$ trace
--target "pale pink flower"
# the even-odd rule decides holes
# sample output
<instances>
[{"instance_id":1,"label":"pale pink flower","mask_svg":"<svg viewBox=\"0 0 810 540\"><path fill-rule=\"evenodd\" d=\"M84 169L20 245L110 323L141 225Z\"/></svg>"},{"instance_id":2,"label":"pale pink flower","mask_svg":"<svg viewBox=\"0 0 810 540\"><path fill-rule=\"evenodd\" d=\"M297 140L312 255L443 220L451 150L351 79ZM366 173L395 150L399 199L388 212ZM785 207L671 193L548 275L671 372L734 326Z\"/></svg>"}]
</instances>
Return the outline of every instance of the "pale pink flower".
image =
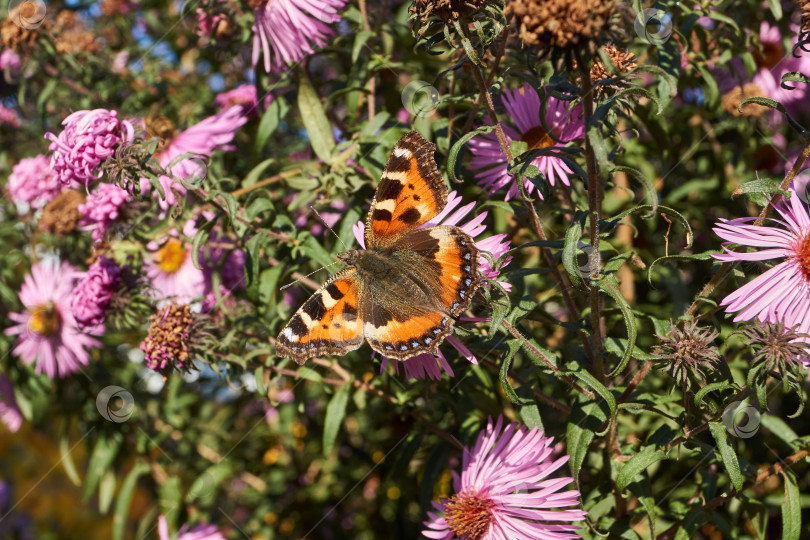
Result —
<instances>
[{"instance_id":1,"label":"pale pink flower","mask_svg":"<svg viewBox=\"0 0 810 540\"><path fill-rule=\"evenodd\" d=\"M157 156L160 166L167 171L171 163L180 156L189 153L209 156L217 149L229 150L233 148L228 146L238 129L248 121L241 107L237 105L205 119L181 132L168 142L165 147ZM187 157L172 165L170 172L174 177L185 179L198 178L205 173L204 158ZM163 211L177 204L177 196L185 196L186 190L179 182L174 182L170 177L160 176L160 182L165 192L166 198L158 201ZM141 180L142 193L147 192L152 188L146 179Z\"/></svg>"},{"instance_id":2,"label":"pale pink flower","mask_svg":"<svg viewBox=\"0 0 810 540\"><path fill-rule=\"evenodd\" d=\"M102 345L92 335L101 334L101 328L80 329L75 321L70 304L78 272L66 262L59 265L42 262L32 266L30 275L25 277L19 296L26 310L21 313L9 313L8 317L16 324L4 330L7 335L17 335L17 345L12 352L26 364L36 363L36 373L45 373L50 378L67 376L88 364L90 355L87 349Z\"/></svg>"},{"instance_id":3,"label":"pale pink flower","mask_svg":"<svg viewBox=\"0 0 810 540\"><path fill-rule=\"evenodd\" d=\"M726 242L723 246L725 253L714 255L716 259L726 262L780 260L777 264L724 298L721 305L726 307L726 312L740 312L734 317L735 322L758 318L761 322L783 323L788 327L797 326L796 332L810 334L810 213L807 206L793 190L789 201L782 201L774 207L782 218L768 218L768 225L757 226L749 223L757 218L721 219L712 230ZM727 249L729 244L758 248L752 252L745 251L739 252Z\"/></svg>"},{"instance_id":4,"label":"pale pink flower","mask_svg":"<svg viewBox=\"0 0 810 540\"><path fill-rule=\"evenodd\" d=\"M15 164L9 177L7 186L12 199L16 202L28 203L32 208L37 209L41 208L60 193L64 187L50 166L50 158L42 154L28 158L24 158Z\"/></svg>"},{"instance_id":5,"label":"pale pink flower","mask_svg":"<svg viewBox=\"0 0 810 540\"><path fill-rule=\"evenodd\" d=\"M238 104L242 107L245 115L255 116L259 115L257 90L255 84L243 84L231 90L219 93L215 98L215 103L222 111ZM273 99L272 94L267 93L263 99L263 106L265 109L269 106Z\"/></svg>"},{"instance_id":6,"label":"pale pink flower","mask_svg":"<svg viewBox=\"0 0 810 540\"><path fill-rule=\"evenodd\" d=\"M199 525L190 529L188 525L184 525L180 530L178 535L175 540L226 540L215 525L211 524ZM168 531L168 524L164 515L159 516L158 530L159 540L173 540Z\"/></svg>"},{"instance_id":7,"label":"pale pink flower","mask_svg":"<svg viewBox=\"0 0 810 540\"><path fill-rule=\"evenodd\" d=\"M487 228L482 224L489 212L485 211L463 225L458 224L474 209L475 201L456 209L461 203L461 197L453 190L448 195L448 201L443 211L419 228L441 225L457 226L474 238L480 236ZM440 377L443 368L451 377L455 375L440 350L437 358L428 353L415 356L401 362L407 378L422 379L426 376L435 379ZM476 245L480 251L487 251L496 261L509 250L510 243L505 240L507 235L501 234L489 237L483 240L476 240ZM446 342L453 346L469 361L474 364L478 363L473 353L456 338L452 335L447 337ZM495 280L500 273L492 268L488 259L482 255L479 259L479 274ZM361 247L365 249L364 231L366 226L362 220L353 226L354 235ZM511 285L506 282L498 282L506 291L511 290ZM388 365L388 358L383 357L381 372ZM503 265L508 265L512 258L507 256ZM395 361L395 370L398 374L398 366Z\"/></svg>"},{"instance_id":8,"label":"pale pink flower","mask_svg":"<svg viewBox=\"0 0 810 540\"><path fill-rule=\"evenodd\" d=\"M517 140L526 142L529 150L558 146L582 137L584 133L584 122L581 104L569 111L569 102L550 96L547 101L545 111L541 111L542 105L538 92L526 82L522 87L513 91L505 90L501 100L508 115L515 123L517 130L506 124L502 124L508 145ZM475 176L479 180L479 184L491 194L503 187L508 187L505 200L509 200L518 196L519 190L516 182L508 172L508 163L494 131L471 139L469 145L473 156L470 162L470 168L480 170ZM561 157L553 156L540 156L532 160L531 164L538 168L553 187L558 180L567 186L571 184L568 175L573 172ZM546 132L540 119L543 113L546 125L562 143L559 143ZM532 193L535 186L531 181L524 177L524 185L528 193Z\"/></svg>"},{"instance_id":9,"label":"pale pink flower","mask_svg":"<svg viewBox=\"0 0 810 540\"><path fill-rule=\"evenodd\" d=\"M91 231L93 241L101 241L113 222L120 217L121 207L132 197L127 191L113 184L105 183L100 183L96 189L88 196L85 203L79 205L79 211L81 215L80 224L86 231Z\"/></svg>"},{"instance_id":10,"label":"pale pink flower","mask_svg":"<svg viewBox=\"0 0 810 540\"><path fill-rule=\"evenodd\" d=\"M182 303L189 303L196 298L205 296L209 290L209 281L204 271L195 267L192 259L191 248L191 242L184 239L174 231L157 242L150 242L147 246L148 253L144 258L144 270L150 281L154 296L161 300L161 305L170 299ZM192 239L197 231L193 218L184 225L183 236Z\"/></svg>"},{"instance_id":11,"label":"pale pink flower","mask_svg":"<svg viewBox=\"0 0 810 540\"><path fill-rule=\"evenodd\" d=\"M12 384L10 380L6 374L0 372L0 421L5 424L10 433L16 433L22 425L23 418L20 410L17 404Z\"/></svg>"},{"instance_id":12,"label":"pale pink flower","mask_svg":"<svg viewBox=\"0 0 810 540\"><path fill-rule=\"evenodd\" d=\"M0 104L0 125L5 124L14 127L20 127L22 124L20 117L16 110L12 109Z\"/></svg>"},{"instance_id":13,"label":"pale pink flower","mask_svg":"<svg viewBox=\"0 0 810 540\"><path fill-rule=\"evenodd\" d=\"M51 166L63 184L79 183L85 186L101 177L103 173L99 170L99 166L112 155L119 144L134 139L134 128L131 122L118 120L118 112L103 109L77 111L68 116L62 123L64 130L57 136L49 132L45 134L45 138L51 141L49 149L52 153Z\"/></svg>"},{"instance_id":14,"label":"pale pink flower","mask_svg":"<svg viewBox=\"0 0 810 540\"><path fill-rule=\"evenodd\" d=\"M277 70L286 64L293 64L314 53L313 43L317 48L324 47L334 31L327 25L340 21L340 16L336 13L345 6L347 0L265 0L255 8L254 38L252 60L254 67L258 64L260 55L264 55L264 66L267 73Z\"/></svg>"},{"instance_id":15,"label":"pale pink flower","mask_svg":"<svg viewBox=\"0 0 810 540\"><path fill-rule=\"evenodd\" d=\"M12 78L15 78L19 75L21 66L21 58L11 49L3 49L0 53L0 70L7 71Z\"/></svg>"},{"instance_id":16,"label":"pale pink flower","mask_svg":"<svg viewBox=\"0 0 810 540\"><path fill-rule=\"evenodd\" d=\"M516 423L508 424L502 431L503 419L500 415L494 426L491 419L479 435L474 448L464 448L461 476L453 472L454 494L451 498L432 502L435 512L429 512L423 533L425 537L438 540L462 540L473 538L480 540L505 540L528 539L559 540L580 538L576 532L579 528L571 523L583 520L587 514L580 509L579 492L574 490L560 492L561 488L573 482L572 477L548 478L569 460L567 455L554 460L553 440L537 428L529 429ZM577 507L562 511L566 507Z\"/></svg>"}]
</instances>

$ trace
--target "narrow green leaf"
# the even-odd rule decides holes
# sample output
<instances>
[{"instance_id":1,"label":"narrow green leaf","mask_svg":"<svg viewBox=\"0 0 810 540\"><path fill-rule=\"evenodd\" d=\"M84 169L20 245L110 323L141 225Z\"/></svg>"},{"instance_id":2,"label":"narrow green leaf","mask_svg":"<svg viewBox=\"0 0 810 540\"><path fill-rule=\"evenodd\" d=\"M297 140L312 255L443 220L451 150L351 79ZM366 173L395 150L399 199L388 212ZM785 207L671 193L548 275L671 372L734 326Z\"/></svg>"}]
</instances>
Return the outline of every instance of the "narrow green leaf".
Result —
<instances>
[{"instance_id":1,"label":"narrow green leaf","mask_svg":"<svg viewBox=\"0 0 810 540\"><path fill-rule=\"evenodd\" d=\"M276 97L270 104L267 109L263 114L259 124L254 145L254 150L257 154L263 149L269 138L275 131L278 127L281 121L286 114L289 108L284 98Z\"/></svg>"},{"instance_id":2,"label":"narrow green leaf","mask_svg":"<svg viewBox=\"0 0 810 540\"><path fill-rule=\"evenodd\" d=\"M648 178L639 170L635 168L626 166L615 166L610 172L612 176L617 172L624 172L637 181L644 189L646 197L651 207L651 215L657 211L658 205L658 195L653 182Z\"/></svg>"},{"instance_id":3,"label":"narrow green leaf","mask_svg":"<svg viewBox=\"0 0 810 540\"><path fill-rule=\"evenodd\" d=\"M368 40L375 35L375 32L369 31L364 30L357 33L353 44L352 53L352 64L356 63L359 57L360 52L365 45Z\"/></svg>"},{"instance_id":4,"label":"narrow green leaf","mask_svg":"<svg viewBox=\"0 0 810 540\"><path fill-rule=\"evenodd\" d=\"M518 396L508 379L508 373L515 355L520 348L521 344L519 340L513 340L508 342L509 349L501 363L499 374L499 379L507 398L515 404L522 404L523 400Z\"/></svg>"},{"instance_id":5,"label":"narrow green leaf","mask_svg":"<svg viewBox=\"0 0 810 540\"><path fill-rule=\"evenodd\" d=\"M253 185L258 182L266 169L277 160L274 158L268 158L253 167L244 178L241 183L241 187L248 187Z\"/></svg>"},{"instance_id":6,"label":"narrow green leaf","mask_svg":"<svg viewBox=\"0 0 810 540\"><path fill-rule=\"evenodd\" d=\"M740 469L739 462L735 451L728 442L728 433L723 422L709 422L709 428L711 433L717 444L717 448L728 472L733 485L738 492L742 490L744 479Z\"/></svg>"},{"instance_id":7,"label":"narrow green leaf","mask_svg":"<svg viewBox=\"0 0 810 540\"><path fill-rule=\"evenodd\" d=\"M99 510L101 514L105 514L108 512L113 499L114 492L116 484L116 478L114 470L108 470L103 477L100 483L99 492Z\"/></svg>"},{"instance_id":8,"label":"narrow green leaf","mask_svg":"<svg viewBox=\"0 0 810 540\"><path fill-rule=\"evenodd\" d=\"M665 455L664 451L656 448L654 445L642 447L619 471L616 481L617 488L622 492L632 481L635 476L645 470L651 465L656 462L664 459Z\"/></svg>"},{"instance_id":9,"label":"narrow green leaf","mask_svg":"<svg viewBox=\"0 0 810 540\"><path fill-rule=\"evenodd\" d=\"M608 376L613 378L624 370L632 355L637 336L637 323L631 307L621 292L618 282L615 275L611 274L604 277L598 281L599 289L607 293L617 304L623 316L628 336L628 343L624 353L620 362Z\"/></svg>"},{"instance_id":10,"label":"narrow green leaf","mask_svg":"<svg viewBox=\"0 0 810 540\"><path fill-rule=\"evenodd\" d=\"M571 419L566 428L566 449L570 456L569 464L577 486L579 485L578 477L590 444L594 438L595 433L607 418L602 408L595 401L579 402L572 410Z\"/></svg>"},{"instance_id":11,"label":"narrow green leaf","mask_svg":"<svg viewBox=\"0 0 810 540\"><path fill-rule=\"evenodd\" d=\"M68 477L75 486L81 486L81 480L78 474L74 461L70 452L69 440L66 434L63 434L60 438L59 447L59 451L61 458L61 462Z\"/></svg>"},{"instance_id":12,"label":"narrow green leaf","mask_svg":"<svg viewBox=\"0 0 810 540\"><path fill-rule=\"evenodd\" d=\"M182 496L181 492L182 486L181 481L179 477L171 476L158 484L160 512L167 518L169 530L176 530L181 508Z\"/></svg>"},{"instance_id":13,"label":"narrow green leaf","mask_svg":"<svg viewBox=\"0 0 810 540\"><path fill-rule=\"evenodd\" d=\"M210 505L214 500L218 486L232 473L233 467L230 462L226 460L211 466L195 479L189 488L185 498L186 503L193 503L198 501L203 505Z\"/></svg>"},{"instance_id":14,"label":"narrow green leaf","mask_svg":"<svg viewBox=\"0 0 810 540\"><path fill-rule=\"evenodd\" d=\"M340 427L345 416L350 390L353 386L353 377L337 390L327 406L324 422L323 445L324 455L329 455L333 450Z\"/></svg>"},{"instance_id":15,"label":"narrow green leaf","mask_svg":"<svg viewBox=\"0 0 810 540\"><path fill-rule=\"evenodd\" d=\"M258 298L259 269L260 265L261 245L263 238L263 234L256 234L249 239L246 244L246 248L245 252L246 258L244 269L245 273L246 291L249 298L253 299Z\"/></svg>"},{"instance_id":16,"label":"narrow green leaf","mask_svg":"<svg viewBox=\"0 0 810 540\"><path fill-rule=\"evenodd\" d=\"M600 395L608 406L610 414L611 423L616 416L617 408L616 399L608 388L597 380L594 376L584 369L579 369L575 371L560 371L560 374L568 374L574 376L594 390ZM608 427L605 431L610 428Z\"/></svg>"},{"instance_id":17,"label":"narrow green leaf","mask_svg":"<svg viewBox=\"0 0 810 540\"><path fill-rule=\"evenodd\" d=\"M451 180L457 180L456 169L456 164L459 154L464 146L469 140L478 135L489 133L494 130L494 126L483 126L465 134L457 141L453 145L448 153L447 162L447 168L448 174Z\"/></svg>"},{"instance_id":18,"label":"narrow green leaf","mask_svg":"<svg viewBox=\"0 0 810 540\"><path fill-rule=\"evenodd\" d=\"M200 226L198 228L192 240L192 247L191 249L192 261L196 269L202 269L199 259L202 246L202 244L208 240L210 236L210 233L217 221L219 214L212 219L206 221Z\"/></svg>"},{"instance_id":19,"label":"narrow green leaf","mask_svg":"<svg viewBox=\"0 0 810 540\"><path fill-rule=\"evenodd\" d=\"M574 287L584 289L586 285L580 267L577 257L580 249L579 243L583 233L583 227L588 214L581 211L577 211L574 217L571 225L566 232L562 258L563 264Z\"/></svg>"},{"instance_id":20,"label":"narrow green leaf","mask_svg":"<svg viewBox=\"0 0 810 540\"><path fill-rule=\"evenodd\" d=\"M137 485L138 478L150 470L150 466L145 463L138 463L132 469L125 478L117 497L113 519L113 529L112 540L124 540L126 525L130 502L134 491Z\"/></svg>"},{"instance_id":21,"label":"narrow green leaf","mask_svg":"<svg viewBox=\"0 0 810 540\"><path fill-rule=\"evenodd\" d=\"M704 398L711 392L716 391L721 391L729 389L736 389L737 385L732 382L724 381L707 384L698 391L693 398L694 402L697 407L702 407Z\"/></svg>"},{"instance_id":22,"label":"narrow green leaf","mask_svg":"<svg viewBox=\"0 0 810 540\"><path fill-rule=\"evenodd\" d=\"M783 531L782 540L799 540L801 533L801 525L802 521L801 510L801 494L794 474L789 470L782 473L785 480L785 501L782 507L782 529Z\"/></svg>"},{"instance_id":23,"label":"narrow green leaf","mask_svg":"<svg viewBox=\"0 0 810 540\"><path fill-rule=\"evenodd\" d=\"M317 383L321 383L323 379L320 373L306 366L302 366L297 369L298 378L307 380L312 381Z\"/></svg>"},{"instance_id":24,"label":"narrow green leaf","mask_svg":"<svg viewBox=\"0 0 810 540\"><path fill-rule=\"evenodd\" d=\"M119 451L123 438L120 432L114 432L105 436L101 436L96 443L90 458L86 475L83 493L83 500L88 500L95 492L103 475L106 473Z\"/></svg>"},{"instance_id":25,"label":"narrow green leaf","mask_svg":"<svg viewBox=\"0 0 810 540\"><path fill-rule=\"evenodd\" d=\"M303 68L299 67L297 71L299 84L298 89L298 104L302 122L308 134L311 145L315 154L323 161L327 163L331 163L331 151L335 145L330 125L321 101L316 91Z\"/></svg>"}]
</instances>

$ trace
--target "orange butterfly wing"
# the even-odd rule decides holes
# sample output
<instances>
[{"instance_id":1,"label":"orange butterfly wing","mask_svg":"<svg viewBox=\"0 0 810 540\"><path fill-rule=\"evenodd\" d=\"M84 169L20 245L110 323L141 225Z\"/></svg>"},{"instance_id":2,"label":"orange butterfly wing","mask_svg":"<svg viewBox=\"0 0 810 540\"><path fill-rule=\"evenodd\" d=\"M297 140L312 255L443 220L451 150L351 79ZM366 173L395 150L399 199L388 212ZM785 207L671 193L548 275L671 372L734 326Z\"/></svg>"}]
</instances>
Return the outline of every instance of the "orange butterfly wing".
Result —
<instances>
[{"instance_id":1,"label":"orange butterfly wing","mask_svg":"<svg viewBox=\"0 0 810 540\"><path fill-rule=\"evenodd\" d=\"M447 189L434 161L435 145L425 140L415 131L404 136L394 147L382 176L367 218L365 233L366 249L388 246L404 233L425 223L437 215L447 205Z\"/></svg>"},{"instance_id":2,"label":"orange butterfly wing","mask_svg":"<svg viewBox=\"0 0 810 540\"><path fill-rule=\"evenodd\" d=\"M278 356L289 357L301 365L310 357L334 354L344 354L360 347L363 342L363 323L359 313L359 306L362 295L363 284L353 267L337 273L307 300L291 319L278 336L276 345Z\"/></svg>"}]
</instances>

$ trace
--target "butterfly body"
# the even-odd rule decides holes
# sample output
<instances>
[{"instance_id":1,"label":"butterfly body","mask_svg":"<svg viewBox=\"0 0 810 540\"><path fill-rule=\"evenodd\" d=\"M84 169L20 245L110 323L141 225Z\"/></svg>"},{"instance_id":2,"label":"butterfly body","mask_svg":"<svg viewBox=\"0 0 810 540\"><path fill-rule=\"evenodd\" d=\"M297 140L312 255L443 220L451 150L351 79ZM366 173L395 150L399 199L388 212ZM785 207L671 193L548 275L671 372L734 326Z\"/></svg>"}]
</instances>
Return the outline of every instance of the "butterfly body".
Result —
<instances>
[{"instance_id":1,"label":"butterfly body","mask_svg":"<svg viewBox=\"0 0 810 540\"><path fill-rule=\"evenodd\" d=\"M277 343L278 353L302 363L309 357L328 354L344 354L359 347L365 339L374 350L388 357L403 360L425 352L436 354L441 343L452 331L455 318L468 307L480 282L478 274L479 254L473 239L459 228L451 226L424 226L428 221L440 213L447 202L447 190L432 159L435 146L414 132L403 137L394 148L370 209L365 230L366 249L347 251L336 256L349 267L337 273L303 305L280 334Z\"/></svg>"}]
</instances>

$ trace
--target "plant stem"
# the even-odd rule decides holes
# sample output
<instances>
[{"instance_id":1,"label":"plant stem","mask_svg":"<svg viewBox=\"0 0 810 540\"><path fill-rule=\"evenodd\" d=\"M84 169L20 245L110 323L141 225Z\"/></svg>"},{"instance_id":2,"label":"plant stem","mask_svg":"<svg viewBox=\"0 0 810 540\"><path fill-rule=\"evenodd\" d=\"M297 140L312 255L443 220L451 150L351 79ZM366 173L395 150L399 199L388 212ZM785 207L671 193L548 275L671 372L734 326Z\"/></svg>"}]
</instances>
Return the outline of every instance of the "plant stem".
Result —
<instances>
[{"instance_id":1,"label":"plant stem","mask_svg":"<svg viewBox=\"0 0 810 540\"><path fill-rule=\"evenodd\" d=\"M604 321L601 314L602 304L597 283L599 276L600 259L599 248L599 219L601 219L601 210L603 187L597 166L594 151L589 138L590 123L594 112L592 85L590 77L590 67L586 65L581 69L585 131L585 147L587 174L588 178L587 184L589 213L590 255L590 281L589 285L592 329L593 369L593 375L604 384L605 380L604 366L601 353L605 332Z\"/></svg>"}]
</instances>

